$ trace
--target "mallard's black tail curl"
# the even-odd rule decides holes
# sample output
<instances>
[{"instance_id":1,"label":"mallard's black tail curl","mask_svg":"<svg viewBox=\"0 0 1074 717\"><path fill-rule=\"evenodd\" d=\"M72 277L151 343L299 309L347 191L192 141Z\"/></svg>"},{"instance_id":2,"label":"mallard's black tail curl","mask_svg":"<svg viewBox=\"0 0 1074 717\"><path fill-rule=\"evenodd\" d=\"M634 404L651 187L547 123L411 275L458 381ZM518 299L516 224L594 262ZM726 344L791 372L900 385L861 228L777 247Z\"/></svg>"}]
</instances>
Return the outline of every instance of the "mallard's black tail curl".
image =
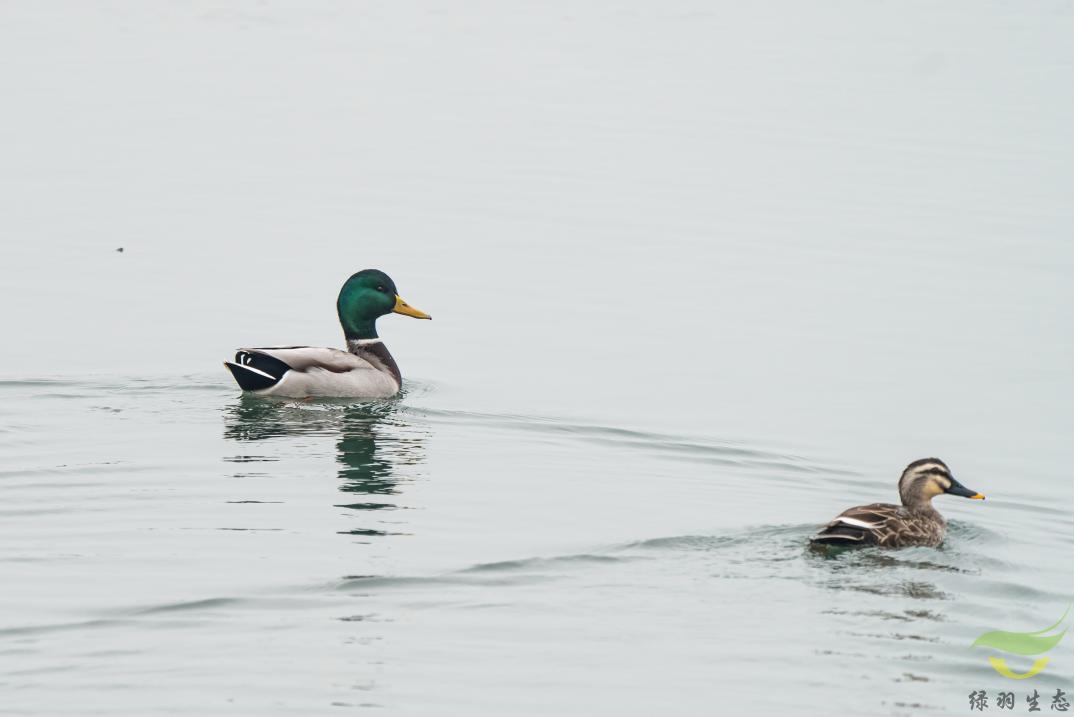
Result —
<instances>
[{"instance_id":1,"label":"mallard's black tail curl","mask_svg":"<svg viewBox=\"0 0 1074 717\"><path fill-rule=\"evenodd\" d=\"M249 351L238 351L235 357L235 362L223 362L243 391L255 391L268 388L277 384L291 367L282 361L270 355Z\"/></svg>"}]
</instances>

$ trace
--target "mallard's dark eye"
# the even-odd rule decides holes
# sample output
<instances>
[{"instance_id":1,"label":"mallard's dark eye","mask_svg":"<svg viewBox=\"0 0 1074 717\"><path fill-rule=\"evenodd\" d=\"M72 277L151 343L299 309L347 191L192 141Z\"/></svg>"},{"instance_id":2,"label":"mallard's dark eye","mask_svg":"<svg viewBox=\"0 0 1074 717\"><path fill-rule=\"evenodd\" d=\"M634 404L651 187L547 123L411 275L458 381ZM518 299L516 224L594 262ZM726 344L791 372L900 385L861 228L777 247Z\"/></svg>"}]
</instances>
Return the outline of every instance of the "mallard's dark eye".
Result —
<instances>
[{"instance_id":1,"label":"mallard's dark eye","mask_svg":"<svg viewBox=\"0 0 1074 717\"><path fill-rule=\"evenodd\" d=\"M384 286L378 286L377 285L376 290L382 292L386 292L386 290Z\"/></svg>"}]
</instances>

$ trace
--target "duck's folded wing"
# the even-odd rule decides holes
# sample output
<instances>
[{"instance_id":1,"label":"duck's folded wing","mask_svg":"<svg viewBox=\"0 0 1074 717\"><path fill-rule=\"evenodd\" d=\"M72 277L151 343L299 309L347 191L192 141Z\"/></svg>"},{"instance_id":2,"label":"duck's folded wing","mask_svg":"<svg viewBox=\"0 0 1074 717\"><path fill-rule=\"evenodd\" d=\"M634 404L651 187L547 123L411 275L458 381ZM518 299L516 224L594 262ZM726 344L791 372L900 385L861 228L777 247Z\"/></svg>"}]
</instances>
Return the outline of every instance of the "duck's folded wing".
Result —
<instances>
[{"instance_id":1,"label":"duck's folded wing","mask_svg":"<svg viewBox=\"0 0 1074 717\"><path fill-rule=\"evenodd\" d=\"M257 364L262 362L271 366L273 362L280 362L290 370L301 371L317 368L339 373L355 370L373 369L369 362L350 352L333 348L302 346L293 346L289 347L268 347L239 349L235 361L241 364L245 361L260 368Z\"/></svg>"},{"instance_id":2,"label":"duck's folded wing","mask_svg":"<svg viewBox=\"0 0 1074 717\"><path fill-rule=\"evenodd\" d=\"M375 388L380 392L379 382L374 380L377 371L369 362L349 352L330 348L299 346L284 347L244 348L237 351L234 362L224 362L242 390L269 393L282 391L283 379L290 373L292 377L286 384L296 383L296 379L314 374L325 376L349 374L354 386L364 386L358 377L368 375ZM300 392L310 390L302 381L298 381L295 390ZM321 378L320 383L334 384ZM352 386L345 390L360 390ZM334 386L333 391L344 390Z\"/></svg>"},{"instance_id":3,"label":"duck's folded wing","mask_svg":"<svg viewBox=\"0 0 1074 717\"><path fill-rule=\"evenodd\" d=\"M889 526L891 522L898 515L899 506L891 504L883 504L877 503L848 509L835 518L823 528L810 541L815 543L852 545L873 544L883 544L891 530Z\"/></svg>"}]
</instances>

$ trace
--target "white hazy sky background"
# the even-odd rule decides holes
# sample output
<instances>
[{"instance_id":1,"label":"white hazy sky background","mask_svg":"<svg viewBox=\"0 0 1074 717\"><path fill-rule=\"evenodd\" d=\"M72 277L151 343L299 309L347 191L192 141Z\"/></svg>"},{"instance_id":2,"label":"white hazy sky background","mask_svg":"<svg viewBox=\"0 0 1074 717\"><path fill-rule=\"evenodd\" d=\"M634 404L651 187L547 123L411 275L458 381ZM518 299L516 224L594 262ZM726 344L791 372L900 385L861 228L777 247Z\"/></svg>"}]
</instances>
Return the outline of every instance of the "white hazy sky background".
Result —
<instances>
[{"instance_id":1,"label":"white hazy sky background","mask_svg":"<svg viewBox=\"0 0 1074 717\"><path fill-rule=\"evenodd\" d=\"M0 92L4 106L0 150L0 299L4 303L0 374L22 377L74 374L173 375L213 372L237 345L340 344L333 298L349 272L371 266L388 270L409 302L435 315L432 323L389 316L380 329L408 376L434 385L431 401L473 409L565 416L783 442L891 471L908 455L943 451L978 469L1017 471L1026 454L1042 454L1041 470L1060 470L1070 415L1074 345L1068 325L1072 263L1074 9L1069 2L570 3L65 2L5 4L0 11Z\"/></svg>"}]
</instances>

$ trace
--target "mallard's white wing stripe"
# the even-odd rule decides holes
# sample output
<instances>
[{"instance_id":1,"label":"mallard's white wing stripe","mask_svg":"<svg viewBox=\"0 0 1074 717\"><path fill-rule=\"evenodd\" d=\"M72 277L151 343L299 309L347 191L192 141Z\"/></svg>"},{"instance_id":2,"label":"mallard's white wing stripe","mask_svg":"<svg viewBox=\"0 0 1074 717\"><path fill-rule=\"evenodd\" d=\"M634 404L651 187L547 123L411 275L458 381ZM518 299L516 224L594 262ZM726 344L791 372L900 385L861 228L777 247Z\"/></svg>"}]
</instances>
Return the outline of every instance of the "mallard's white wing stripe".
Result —
<instances>
[{"instance_id":1,"label":"mallard's white wing stripe","mask_svg":"<svg viewBox=\"0 0 1074 717\"><path fill-rule=\"evenodd\" d=\"M838 522L857 527L867 529L872 529L878 526L880 524L865 521L858 519L843 516L839 516L832 522L834 523Z\"/></svg>"}]
</instances>

